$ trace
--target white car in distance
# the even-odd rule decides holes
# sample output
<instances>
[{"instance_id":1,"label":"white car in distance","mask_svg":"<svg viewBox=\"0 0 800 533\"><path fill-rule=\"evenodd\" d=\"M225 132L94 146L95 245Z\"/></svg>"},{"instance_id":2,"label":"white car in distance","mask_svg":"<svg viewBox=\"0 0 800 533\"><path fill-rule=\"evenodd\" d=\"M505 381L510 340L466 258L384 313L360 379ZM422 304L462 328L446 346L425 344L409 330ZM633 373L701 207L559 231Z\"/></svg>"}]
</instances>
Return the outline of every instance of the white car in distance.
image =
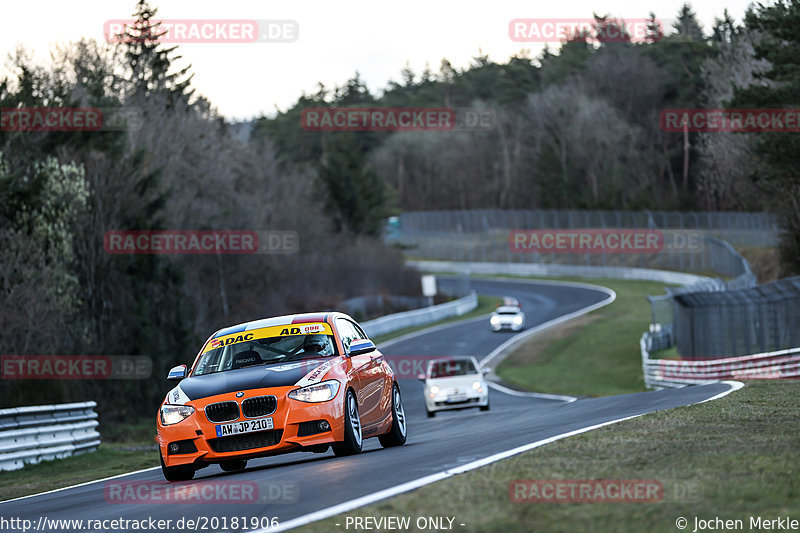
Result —
<instances>
[{"instance_id":1,"label":"white car in distance","mask_svg":"<svg viewBox=\"0 0 800 533\"><path fill-rule=\"evenodd\" d=\"M424 384L424 395L427 417L434 417L437 411L462 409L478 407L482 411L490 410L488 386L484 376L489 370L481 370L475 358L471 356L454 356L431 360L428 365L427 372L418 376Z\"/></svg>"},{"instance_id":2,"label":"white car in distance","mask_svg":"<svg viewBox=\"0 0 800 533\"><path fill-rule=\"evenodd\" d=\"M493 331L497 332L506 329L513 331L519 331L523 329L525 325L525 315L518 306L504 305L500 305L490 317L490 325Z\"/></svg>"}]
</instances>

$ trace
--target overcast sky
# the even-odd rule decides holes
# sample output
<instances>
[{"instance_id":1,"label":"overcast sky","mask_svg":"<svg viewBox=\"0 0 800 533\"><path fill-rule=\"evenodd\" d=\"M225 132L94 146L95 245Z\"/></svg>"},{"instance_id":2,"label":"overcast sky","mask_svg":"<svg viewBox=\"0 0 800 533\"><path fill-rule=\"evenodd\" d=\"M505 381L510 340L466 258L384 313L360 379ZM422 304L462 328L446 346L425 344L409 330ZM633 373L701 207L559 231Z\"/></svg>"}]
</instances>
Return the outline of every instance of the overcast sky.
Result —
<instances>
[{"instance_id":1,"label":"overcast sky","mask_svg":"<svg viewBox=\"0 0 800 533\"><path fill-rule=\"evenodd\" d=\"M250 19L263 20L290 19L299 23L299 38L292 43L182 44L178 50L192 66L194 87L230 119L244 119L292 106L302 92L313 93L319 80L331 87L344 82L358 70L372 92L385 88L389 79L400 80L400 70L408 63L419 74L427 62L435 73L444 57L458 68L465 68L480 49L493 60L503 62L525 47L535 56L543 44L513 42L508 35L508 21L518 18L590 18L594 12L629 19L643 19L653 10L658 19L673 20L684 0L652 0L645 2L618 0L593 1L577 0L551 2L524 0L402 0L398 2L347 0L343 2L266 0L152 0L161 19ZM103 24L110 19L128 18L132 13L136 0L1 0L0 35L1 73L7 73L7 56L20 44L33 53L37 61L46 62L53 44L70 42L83 37L104 40ZM725 8L740 22L750 0L703 0L691 4L706 31Z\"/></svg>"}]
</instances>

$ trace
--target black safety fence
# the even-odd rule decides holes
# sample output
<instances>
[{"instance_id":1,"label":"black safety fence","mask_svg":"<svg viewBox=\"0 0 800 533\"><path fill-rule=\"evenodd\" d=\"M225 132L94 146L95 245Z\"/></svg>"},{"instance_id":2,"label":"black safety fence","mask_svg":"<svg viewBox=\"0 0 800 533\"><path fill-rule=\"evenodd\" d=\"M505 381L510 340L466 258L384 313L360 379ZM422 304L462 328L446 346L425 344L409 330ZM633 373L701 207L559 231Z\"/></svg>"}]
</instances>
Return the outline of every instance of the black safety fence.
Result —
<instances>
[{"instance_id":1,"label":"black safety fence","mask_svg":"<svg viewBox=\"0 0 800 533\"><path fill-rule=\"evenodd\" d=\"M680 356L690 359L702 359L737 356L787 349L800 346L800 277L793 277L745 289L714 291L688 292L672 295L674 337Z\"/></svg>"}]
</instances>

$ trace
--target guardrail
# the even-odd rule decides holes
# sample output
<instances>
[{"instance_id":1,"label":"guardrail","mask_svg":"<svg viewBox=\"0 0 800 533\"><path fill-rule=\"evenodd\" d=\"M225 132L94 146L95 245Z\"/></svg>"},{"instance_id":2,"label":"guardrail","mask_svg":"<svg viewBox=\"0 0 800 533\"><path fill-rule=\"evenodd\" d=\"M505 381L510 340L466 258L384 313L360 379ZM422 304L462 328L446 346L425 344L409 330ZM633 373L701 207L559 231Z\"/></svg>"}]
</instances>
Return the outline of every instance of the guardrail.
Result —
<instances>
[{"instance_id":1,"label":"guardrail","mask_svg":"<svg viewBox=\"0 0 800 533\"><path fill-rule=\"evenodd\" d=\"M364 330L370 337L387 333L408 327L418 326L455 316L460 316L473 310L479 305L476 291L471 291L469 295L456 300L428 307L389 315L361 323Z\"/></svg>"},{"instance_id":2,"label":"guardrail","mask_svg":"<svg viewBox=\"0 0 800 533\"><path fill-rule=\"evenodd\" d=\"M654 333L645 332L640 340L644 380L647 387L653 389L676 388L685 386L729 379L775 379L800 377L800 347L750 355L708 360L673 360L652 358L650 352L657 348L669 347L670 341L665 342L661 332Z\"/></svg>"},{"instance_id":3,"label":"guardrail","mask_svg":"<svg viewBox=\"0 0 800 533\"><path fill-rule=\"evenodd\" d=\"M624 267L530 263L474 262L444 261L421 261L408 261L407 264L423 271L434 272L446 272L476 274L533 276L556 277L563 276L644 280L657 281L669 284L689 285L697 283L712 283L712 278L694 274L655 269Z\"/></svg>"},{"instance_id":4,"label":"guardrail","mask_svg":"<svg viewBox=\"0 0 800 533\"><path fill-rule=\"evenodd\" d=\"M93 401L85 402L0 409L0 470L14 470L22 468L26 463L34 463L94 451L100 443L100 435L96 430L98 425L97 414L94 409L98 404Z\"/></svg>"}]
</instances>

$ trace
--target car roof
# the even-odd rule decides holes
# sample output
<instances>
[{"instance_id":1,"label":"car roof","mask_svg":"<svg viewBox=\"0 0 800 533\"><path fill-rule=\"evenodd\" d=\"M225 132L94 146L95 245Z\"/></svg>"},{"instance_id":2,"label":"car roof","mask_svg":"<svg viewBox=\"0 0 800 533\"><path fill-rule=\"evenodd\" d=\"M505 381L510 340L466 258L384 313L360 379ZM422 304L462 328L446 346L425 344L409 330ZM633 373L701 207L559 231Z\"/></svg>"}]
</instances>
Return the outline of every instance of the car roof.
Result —
<instances>
[{"instance_id":1,"label":"car roof","mask_svg":"<svg viewBox=\"0 0 800 533\"><path fill-rule=\"evenodd\" d=\"M214 333L211 338L215 338L236 333L273 326L279 326L305 323L326 322L332 324L334 318L340 317L354 320L347 315L339 312L313 312L311 313L305 313L293 314L261 319L243 323L221 329Z\"/></svg>"},{"instance_id":2,"label":"car roof","mask_svg":"<svg viewBox=\"0 0 800 533\"><path fill-rule=\"evenodd\" d=\"M456 360L456 361L467 360L477 363L477 359L473 356L465 355L459 356L446 356L434 358L430 359L429 363L438 362L450 362Z\"/></svg>"}]
</instances>

